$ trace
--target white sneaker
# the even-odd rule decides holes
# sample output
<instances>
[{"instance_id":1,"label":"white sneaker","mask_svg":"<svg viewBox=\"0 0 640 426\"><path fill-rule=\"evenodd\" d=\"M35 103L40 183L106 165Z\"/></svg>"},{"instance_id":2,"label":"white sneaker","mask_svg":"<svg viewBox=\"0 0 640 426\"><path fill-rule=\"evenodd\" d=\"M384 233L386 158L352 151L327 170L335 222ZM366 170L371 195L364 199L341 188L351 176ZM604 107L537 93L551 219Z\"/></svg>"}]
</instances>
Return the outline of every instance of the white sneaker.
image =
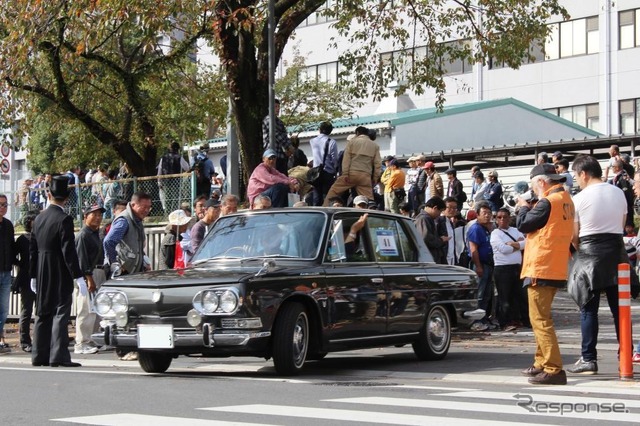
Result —
<instances>
[{"instance_id":1,"label":"white sneaker","mask_svg":"<svg viewBox=\"0 0 640 426\"><path fill-rule=\"evenodd\" d=\"M122 358L119 358L124 361L133 361L138 360L138 353L134 351L126 353Z\"/></svg>"},{"instance_id":2,"label":"white sneaker","mask_svg":"<svg viewBox=\"0 0 640 426\"><path fill-rule=\"evenodd\" d=\"M98 352L98 348L97 347L89 346L81 346L83 347L78 347L74 348L74 354L94 354Z\"/></svg>"}]
</instances>

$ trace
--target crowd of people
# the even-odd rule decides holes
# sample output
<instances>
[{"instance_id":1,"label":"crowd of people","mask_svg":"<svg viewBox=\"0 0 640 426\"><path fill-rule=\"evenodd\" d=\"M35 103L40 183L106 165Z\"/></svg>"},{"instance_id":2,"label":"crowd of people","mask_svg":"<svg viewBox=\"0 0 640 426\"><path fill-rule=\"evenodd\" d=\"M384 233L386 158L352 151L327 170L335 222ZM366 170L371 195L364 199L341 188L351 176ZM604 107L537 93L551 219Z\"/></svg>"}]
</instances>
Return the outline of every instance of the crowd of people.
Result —
<instances>
[{"instance_id":1,"label":"crowd of people","mask_svg":"<svg viewBox=\"0 0 640 426\"><path fill-rule=\"evenodd\" d=\"M263 124L264 150L261 163L252 171L246 191L250 209L311 205L381 209L412 217L419 235L436 263L463 266L474 270L478 278L478 306L486 315L471 324L472 331L533 329L537 347L533 364L522 372L532 384L566 384L566 378L552 317L552 303L557 290L566 286L581 311L582 348L579 359L565 370L577 374L597 374L598 312L601 292L605 294L618 332L617 264L631 261L624 246L640 247L634 228L634 200L640 196L640 175L615 145L610 148L610 160L604 172L596 158L581 154L570 161L561 152L541 153L531 171L529 189L518 197L515 216L504 204L503 191L496 169L484 173L477 165L472 170L472 184L467 195L454 167L438 172L434 163L421 155L409 158L406 172L392 155L381 158L375 131L359 126L340 153L331 135L333 128L330 122L320 123L318 136L311 140L311 162L277 119L274 145L269 144L267 117ZM151 195L140 191L122 200L122 188L99 189L83 212L84 221L82 231L74 237L72 220L62 210L66 202L79 195L80 169L76 168L63 175L26 180L24 195L36 209L24 210L25 235L14 241L13 224L6 218L7 198L0 194L0 350L8 350L2 331L7 312L12 266L20 266L13 290L23 293L20 329L21 349L32 353L33 365L76 366L69 356L66 324L69 319L74 285L78 307L75 353L90 354L99 350L90 337L98 324L89 307L90 296L108 277L148 270L152 267L145 253L143 220L151 210ZM176 205L165 199L162 207L171 211L160 249L160 268L185 268L217 218L237 211L240 198L213 188L217 175L203 145L188 165L175 142L158 163L158 176L172 176L193 169L198 177L196 202ZM99 182L124 174L101 167L94 173L87 173L84 181ZM34 304L37 318L31 340L29 326ZM100 227L103 217L115 218L107 227ZM632 361L640 363L640 344ZM135 353L121 354L126 359L135 359ZM580 190L574 195L574 181ZM465 203L469 210L462 216Z\"/></svg>"},{"instance_id":2,"label":"crowd of people","mask_svg":"<svg viewBox=\"0 0 640 426\"><path fill-rule=\"evenodd\" d=\"M418 232L437 263L463 266L473 269L479 278L478 307L486 312L484 318L473 322L470 329L477 331L501 329L512 333L523 327L533 329L537 347L533 364L522 372L532 384L562 385L567 383L551 313L553 299L558 289L566 287L581 311L582 350L579 359L565 370L575 374L597 374L598 311L601 293L605 293L618 334L617 264L631 262L624 245L640 247L634 226L634 201L640 194L640 174L636 174L627 154L622 154L616 145L611 146L609 163L604 172L596 158L579 154L571 163L559 150L550 157L540 152L530 175L529 188L518 197L515 216L504 204L503 190L497 170L489 170L486 175L476 166L471 170L473 182L468 197L454 167L444 170L445 182L432 161L422 156L408 158L408 171L401 170L397 159L392 156L381 158L374 131L358 126L342 152L337 151L330 123L321 123L319 135L311 141L313 159L308 166L309 170L319 164L322 174L308 178L314 182L307 199L311 205L338 206L352 205L357 208L381 209L413 217ZM298 191L297 179L275 169L276 153L266 149L261 166L270 172L253 173L263 186L249 184L251 199L281 191L277 198L279 208L287 205L286 194ZM632 361L640 364L640 342ZM461 213L465 201L470 209L464 219Z\"/></svg>"}]
</instances>

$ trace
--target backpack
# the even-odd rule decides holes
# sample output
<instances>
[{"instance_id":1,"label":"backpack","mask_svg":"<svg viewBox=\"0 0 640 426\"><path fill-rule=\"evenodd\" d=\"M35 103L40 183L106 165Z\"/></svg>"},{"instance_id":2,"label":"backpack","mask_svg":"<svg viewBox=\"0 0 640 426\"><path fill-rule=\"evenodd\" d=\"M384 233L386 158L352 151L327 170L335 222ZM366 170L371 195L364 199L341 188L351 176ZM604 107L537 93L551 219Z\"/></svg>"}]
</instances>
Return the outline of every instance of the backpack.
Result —
<instances>
[{"instance_id":1,"label":"backpack","mask_svg":"<svg viewBox=\"0 0 640 426\"><path fill-rule=\"evenodd\" d=\"M180 155L169 152L162 157L161 174L164 175L179 174L181 171L181 159Z\"/></svg>"},{"instance_id":2,"label":"backpack","mask_svg":"<svg viewBox=\"0 0 640 426\"><path fill-rule=\"evenodd\" d=\"M205 170L204 169L204 164L207 159L208 158L206 154L202 152L199 152L196 156L194 160L194 164L193 165L192 170L198 169L201 171Z\"/></svg>"}]
</instances>

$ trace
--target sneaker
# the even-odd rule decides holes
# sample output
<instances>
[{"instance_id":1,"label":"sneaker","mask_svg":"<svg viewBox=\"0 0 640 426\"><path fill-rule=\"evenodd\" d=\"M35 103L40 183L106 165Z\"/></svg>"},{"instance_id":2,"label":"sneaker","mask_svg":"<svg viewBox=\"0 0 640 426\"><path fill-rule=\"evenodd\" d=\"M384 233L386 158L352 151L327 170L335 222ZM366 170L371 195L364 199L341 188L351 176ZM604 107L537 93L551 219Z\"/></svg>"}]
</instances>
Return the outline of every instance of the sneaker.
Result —
<instances>
[{"instance_id":1,"label":"sneaker","mask_svg":"<svg viewBox=\"0 0 640 426\"><path fill-rule=\"evenodd\" d=\"M472 332L473 331L485 331L489 329L489 325L481 322L482 321L477 321L473 323L472 323L470 328Z\"/></svg>"},{"instance_id":2,"label":"sneaker","mask_svg":"<svg viewBox=\"0 0 640 426\"><path fill-rule=\"evenodd\" d=\"M113 351L115 350L115 346L108 345L104 345L98 348L100 352Z\"/></svg>"},{"instance_id":3,"label":"sneaker","mask_svg":"<svg viewBox=\"0 0 640 426\"><path fill-rule=\"evenodd\" d=\"M1 346L0 349L0 353L10 353L11 351L11 349L7 346Z\"/></svg>"},{"instance_id":4,"label":"sneaker","mask_svg":"<svg viewBox=\"0 0 640 426\"><path fill-rule=\"evenodd\" d=\"M515 325L511 324L504 327L503 331L508 332L516 331L517 329L517 327Z\"/></svg>"},{"instance_id":5,"label":"sneaker","mask_svg":"<svg viewBox=\"0 0 640 426\"><path fill-rule=\"evenodd\" d=\"M32 345L30 344L22 344L21 347L24 352L31 353L32 351Z\"/></svg>"},{"instance_id":6,"label":"sneaker","mask_svg":"<svg viewBox=\"0 0 640 426\"><path fill-rule=\"evenodd\" d=\"M533 365L528 368L521 371L521 375L532 377L536 376L544 371L542 368L538 368Z\"/></svg>"},{"instance_id":7,"label":"sneaker","mask_svg":"<svg viewBox=\"0 0 640 426\"><path fill-rule=\"evenodd\" d=\"M138 360L138 353L134 351L133 351L125 354L121 359L121 360L126 361L133 361Z\"/></svg>"},{"instance_id":8,"label":"sneaker","mask_svg":"<svg viewBox=\"0 0 640 426\"><path fill-rule=\"evenodd\" d=\"M96 347L85 345L87 346L76 347L74 350L74 354L94 354L98 352L98 348Z\"/></svg>"},{"instance_id":9,"label":"sneaker","mask_svg":"<svg viewBox=\"0 0 640 426\"><path fill-rule=\"evenodd\" d=\"M539 385L567 385L567 377L565 372L566 371L562 370L558 373L554 374L550 374L543 371L537 375L529 378L528 381L530 384Z\"/></svg>"},{"instance_id":10,"label":"sneaker","mask_svg":"<svg viewBox=\"0 0 640 426\"><path fill-rule=\"evenodd\" d=\"M633 357L632 358L632 363L640 364L640 353L634 353Z\"/></svg>"},{"instance_id":11,"label":"sneaker","mask_svg":"<svg viewBox=\"0 0 640 426\"><path fill-rule=\"evenodd\" d=\"M575 364L567 369L568 372L575 374L579 374L590 375L597 374L598 368L596 361L584 361L582 356Z\"/></svg>"}]
</instances>

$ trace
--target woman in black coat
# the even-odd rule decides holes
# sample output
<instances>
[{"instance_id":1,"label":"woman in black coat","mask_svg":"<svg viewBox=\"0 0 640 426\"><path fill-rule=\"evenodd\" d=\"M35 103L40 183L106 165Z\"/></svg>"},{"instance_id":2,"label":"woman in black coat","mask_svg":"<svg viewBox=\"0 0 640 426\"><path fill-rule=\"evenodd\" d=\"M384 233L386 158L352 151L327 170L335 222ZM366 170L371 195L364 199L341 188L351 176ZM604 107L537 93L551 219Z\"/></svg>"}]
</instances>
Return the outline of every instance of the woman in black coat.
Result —
<instances>
[{"instance_id":1,"label":"woman in black coat","mask_svg":"<svg viewBox=\"0 0 640 426\"><path fill-rule=\"evenodd\" d=\"M21 293L21 309L19 322L20 342L22 350L26 352L31 352L32 348L32 342L30 334L30 325L36 294L30 289L29 264L30 257L29 248L31 236L32 225L37 213L30 212L23 218L23 223L26 233L19 236L16 240L16 256L15 263L18 267L18 271L15 283L14 291Z\"/></svg>"}]
</instances>

